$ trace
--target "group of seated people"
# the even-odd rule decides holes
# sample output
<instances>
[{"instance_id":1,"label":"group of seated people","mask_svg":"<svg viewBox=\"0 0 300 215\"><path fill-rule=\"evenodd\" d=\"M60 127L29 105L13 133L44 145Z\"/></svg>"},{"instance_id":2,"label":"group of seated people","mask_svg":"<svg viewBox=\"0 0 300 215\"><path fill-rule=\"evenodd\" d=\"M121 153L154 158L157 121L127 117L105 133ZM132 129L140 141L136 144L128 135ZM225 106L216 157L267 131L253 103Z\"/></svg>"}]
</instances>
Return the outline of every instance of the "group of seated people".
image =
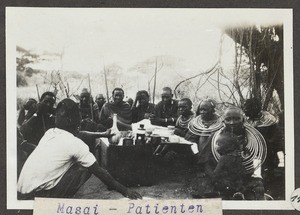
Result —
<instances>
[{"instance_id":1,"label":"group of seated people","mask_svg":"<svg viewBox=\"0 0 300 215\"><path fill-rule=\"evenodd\" d=\"M29 99L19 111L18 126L18 199L31 199L35 197L72 197L85 182L93 174L111 188L116 190L125 196L134 199L141 198L140 194L124 186L115 180L106 170L99 166L93 150L95 138L114 136L110 131L113 123L113 114L117 114L117 126L120 131L132 130L132 124L148 118L152 125L165 127L170 126L175 126L174 134L184 138L192 143L195 161L199 175L199 183L195 197L201 197L220 196L224 199L251 199L260 200L264 199L265 186L263 177L270 178L282 160L278 156L278 151L284 151L283 136L278 126L278 118L265 111L262 111L260 102L257 98L248 99L242 107L228 106L220 116L216 111L216 102L211 99L205 99L200 102L195 112L192 111L193 107L192 101L188 98L183 98L178 101L173 99L172 88L164 87L161 94L161 101L156 104L151 104L148 92L144 90L138 91L133 102L124 101L124 92L122 88L115 88L112 92L112 100L107 102L103 94L97 94L94 102L90 93L85 89L81 92L79 104L68 98L59 102L55 109L56 96L51 92L45 92L38 103L35 99ZM248 145L251 144L259 150L266 146L266 151L258 153L267 155L258 161L257 165L247 162L252 155Z\"/></svg>"}]
</instances>

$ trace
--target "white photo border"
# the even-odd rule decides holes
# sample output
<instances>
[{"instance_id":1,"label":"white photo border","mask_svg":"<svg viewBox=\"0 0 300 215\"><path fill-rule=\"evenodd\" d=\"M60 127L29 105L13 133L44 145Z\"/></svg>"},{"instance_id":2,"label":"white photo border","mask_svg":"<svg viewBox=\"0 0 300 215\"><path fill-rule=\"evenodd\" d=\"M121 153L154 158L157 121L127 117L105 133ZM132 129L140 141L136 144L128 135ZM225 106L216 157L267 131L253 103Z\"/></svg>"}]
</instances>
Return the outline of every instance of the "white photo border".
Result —
<instances>
[{"instance_id":1,"label":"white photo border","mask_svg":"<svg viewBox=\"0 0 300 215\"><path fill-rule=\"evenodd\" d=\"M232 201L223 201L223 209L230 209L239 210L243 209L250 210L293 210L290 201L290 196L295 188L295 182L294 137L294 98L293 75L293 9L198 9L179 9L182 10L187 10L212 11L217 10L221 12L227 12L231 10L231 12L243 10L244 14L255 11L259 13L266 11L269 13L276 12L280 12L284 28L284 85L285 115L285 174L285 201L240 201L236 202ZM16 38L13 32L16 32L17 24L14 19L18 11L27 8L6 7L6 100L6 112L7 144L6 142L7 150L7 209L33 209L33 201L17 200L17 190L16 186L17 182L17 160L16 137L17 127L16 122L17 108L16 97L17 99L16 82ZM130 9L100 8L97 10L156 10L154 9ZM157 10L179 10L177 9L167 9L161 8ZM88 10L86 7L82 10ZM72 10L72 8L67 9Z\"/></svg>"}]
</instances>

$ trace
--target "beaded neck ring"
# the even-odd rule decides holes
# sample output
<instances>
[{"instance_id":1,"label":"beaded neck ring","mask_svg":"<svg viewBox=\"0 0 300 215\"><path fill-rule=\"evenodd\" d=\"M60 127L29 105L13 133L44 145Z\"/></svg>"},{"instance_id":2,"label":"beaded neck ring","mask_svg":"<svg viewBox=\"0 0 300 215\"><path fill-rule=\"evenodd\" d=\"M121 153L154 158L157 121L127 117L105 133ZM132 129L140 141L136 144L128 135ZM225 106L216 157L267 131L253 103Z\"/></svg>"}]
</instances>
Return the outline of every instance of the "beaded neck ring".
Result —
<instances>
[{"instance_id":1,"label":"beaded neck ring","mask_svg":"<svg viewBox=\"0 0 300 215\"><path fill-rule=\"evenodd\" d=\"M266 127L274 125L277 123L278 123L278 118L266 111L262 111L261 114L260 118L259 118L252 120L247 119L247 123L248 123L253 126L256 127Z\"/></svg>"},{"instance_id":2,"label":"beaded neck ring","mask_svg":"<svg viewBox=\"0 0 300 215\"><path fill-rule=\"evenodd\" d=\"M220 129L224 126L221 118L216 114L215 113L215 117L213 120L209 121L205 121L201 119L201 116L198 116L193 120L189 123L188 127L190 131L191 132L196 135L203 136L209 136L214 132L215 132Z\"/></svg>"},{"instance_id":3,"label":"beaded neck ring","mask_svg":"<svg viewBox=\"0 0 300 215\"><path fill-rule=\"evenodd\" d=\"M265 140L261 134L260 132L250 125L244 124L245 128L244 143L242 147L241 145L241 156L243 160L243 164L246 170L247 175L248 174L253 173L256 169L262 165L266 158L267 152L267 146ZM211 149L214 157L217 162L220 158L220 154L217 152L216 147L216 138L219 133L224 132L223 128L215 133L212 139ZM260 160L260 165L254 166L254 160L256 159Z\"/></svg>"},{"instance_id":4,"label":"beaded neck ring","mask_svg":"<svg viewBox=\"0 0 300 215\"><path fill-rule=\"evenodd\" d=\"M178 126L182 128L187 128L190 121L193 119L194 115L195 114L190 115L187 119L184 120L182 116L183 115L179 116L178 121Z\"/></svg>"}]
</instances>

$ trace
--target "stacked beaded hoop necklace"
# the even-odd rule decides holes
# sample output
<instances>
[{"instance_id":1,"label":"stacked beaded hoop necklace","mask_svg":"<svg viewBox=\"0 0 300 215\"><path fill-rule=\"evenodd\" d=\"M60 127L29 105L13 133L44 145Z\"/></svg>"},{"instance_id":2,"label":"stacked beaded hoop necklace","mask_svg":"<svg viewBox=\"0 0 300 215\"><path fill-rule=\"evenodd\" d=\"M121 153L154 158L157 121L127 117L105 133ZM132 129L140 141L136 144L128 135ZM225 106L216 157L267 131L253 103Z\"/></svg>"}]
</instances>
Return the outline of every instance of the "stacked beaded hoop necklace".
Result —
<instances>
[{"instance_id":1,"label":"stacked beaded hoop necklace","mask_svg":"<svg viewBox=\"0 0 300 215\"><path fill-rule=\"evenodd\" d=\"M186 119L183 119L182 115L180 116L179 117L177 123L179 127L184 128L188 128L188 126L189 122L193 119L194 115L193 114L191 115Z\"/></svg>"},{"instance_id":2,"label":"stacked beaded hoop necklace","mask_svg":"<svg viewBox=\"0 0 300 215\"><path fill-rule=\"evenodd\" d=\"M210 136L210 135L218 130L223 127L222 119L217 115L215 115L215 118L211 120L208 121L201 119L201 116L198 116L189 123L188 127L190 131L191 132L196 135L205 136Z\"/></svg>"},{"instance_id":3,"label":"stacked beaded hoop necklace","mask_svg":"<svg viewBox=\"0 0 300 215\"><path fill-rule=\"evenodd\" d=\"M261 117L253 120L248 119L247 122L254 127L266 127L274 125L277 123L278 123L278 118L274 116L268 112L266 111L262 111L261 114L262 114Z\"/></svg>"},{"instance_id":4,"label":"stacked beaded hoop necklace","mask_svg":"<svg viewBox=\"0 0 300 215\"><path fill-rule=\"evenodd\" d=\"M243 160L243 164L246 170L246 173L253 173L257 168L261 166L265 160L266 158L267 152L267 148L265 140L261 134L260 132L250 125L244 124L245 130L245 139L246 143L245 150L248 152L242 152L241 155ZM217 162L220 158L220 154L216 151L216 139L217 135L223 131L223 128L215 133L212 139L211 149L214 157ZM260 165L254 166L254 159L256 159L260 160Z\"/></svg>"}]
</instances>

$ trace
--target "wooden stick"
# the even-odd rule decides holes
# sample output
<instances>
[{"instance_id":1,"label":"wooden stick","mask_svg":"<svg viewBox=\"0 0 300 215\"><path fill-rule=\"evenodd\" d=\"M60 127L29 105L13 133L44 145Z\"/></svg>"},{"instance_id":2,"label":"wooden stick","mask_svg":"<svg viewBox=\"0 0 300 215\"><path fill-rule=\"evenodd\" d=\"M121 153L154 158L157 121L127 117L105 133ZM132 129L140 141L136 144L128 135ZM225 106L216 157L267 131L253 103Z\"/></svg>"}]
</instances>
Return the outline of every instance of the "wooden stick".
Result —
<instances>
[{"instance_id":1,"label":"wooden stick","mask_svg":"<svg viewBox=\"0 0 300 215\"><path fill-rule=\"evenodd\" d=\"M107 102L109 102L109 93L107 79L106 69L104 66L104 71L103 69L104 73L105 82L106 90Z\"/></svg>"},{"instance_id":2,"label":"wooden stick","mask_svg":"<svg viewBox=\"0 0 300 215\"><path fill-rule=\"evenodd\" d=\"M44 132L46 132L46 127L45 122L44 115L42 115L42 120ZM39 102L41 102L41 98L40 97L38 85L36 84L37 95L38 97Z\"/></svg>"},{"instance_id":3,"label":"wooden stick","mask_svg":"<svg viewBox=\"0 0 300 215\"><path fill-rule=\"evenodd\" d=\"M90 80L90 75L88 74L89 87L90 93L90 99L89 97L90 103L91 117L94 122L93 106L92 99L92 97L91 85Z\"/></svg>"},{"instance_id":4,"label":"wooden stick","mask_svg":"<svg viewBox=\"0 0 300 215\"><path fill-rule=\"evenodd\" d=\"M153 104L155 104L155 95L156 85L157 71L157 57L156 59L155 70L154 79L153 94Z\"/></svg>"}]
</instances>

